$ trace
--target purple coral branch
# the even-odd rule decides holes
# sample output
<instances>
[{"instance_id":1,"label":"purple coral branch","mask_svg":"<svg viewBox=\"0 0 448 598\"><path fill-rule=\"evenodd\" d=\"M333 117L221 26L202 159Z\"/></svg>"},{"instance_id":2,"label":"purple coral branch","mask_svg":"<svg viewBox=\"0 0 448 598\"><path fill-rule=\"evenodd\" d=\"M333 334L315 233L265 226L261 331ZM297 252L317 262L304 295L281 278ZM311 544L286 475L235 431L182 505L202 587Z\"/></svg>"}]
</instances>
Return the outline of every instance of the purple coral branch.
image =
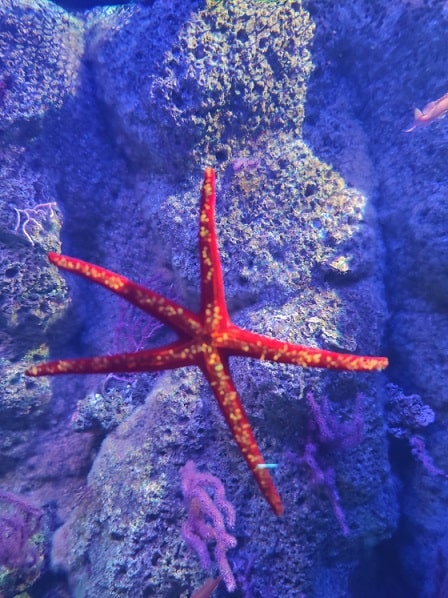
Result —
<instances>
[{"instance_id":1,"label":"purple coral branch","mask_svg":"<svg viewBox=\"0 0 448 598\"><path fill-rule=\"evenodd\" d=\"M447 478L448 476L445 472L436 466L431 456L428 452L425 441L423 437L418 435L411 435L408 439L411 450L412 455L416 458L431 475L437 476L441 476Z\"/></svg>"},{"instance_id":2,"label":"purple coral branch","mask_svg":"<svg viewBox=\"0 0 448 598\"><path fill-rule=\"evenodd\" d=\"M332 506L335 517L339 524L344 536L350 535L350 530L346 521L345 515L340 503L340 497L336 486L335 471L332 467L323 468L320 464L317 458L317 447L313 442L308 441L305 446L305 451L303 457L296 457L295 461L299 463L304 463L311 469L311 482L313 486L323 488Z\"/></svg>"},{"instance_id":3,"label":"purple coral branch","mask_svg":"<svg viewBox=\"0 0 448 598\"><path fill-rule=\"evenodd\" d=\"M446 473L435 465L433 460L426 447L426 444L423 436L416 432L428 426L435 421L435 413L429 405L424 404L420 395L415 394L409 395L405 395L403 391L399 386L392 384L387 384L388 400L386 406L386 413L388 428L388 432L396 438L406 438L410 446L411 452L415 459L419 461L430 475L448 477Z\"/></svg>"},{"instance_id":4,"label":"purple coral branch","mask_svg":"<svg viewBox=\"0 0 448 598\"><path fill-rule=\"evenodd\" d=\"M34 565L37 558L37 554L30 540L34 534L38 531L42 514L41 510L30 503L24 498L20 496L10 492L0 490L0 566L12 568L26 567L30 567Z\"/></svg>"},{"instance_id":5,"label":"purple coral branch","mask_svg":"<svg viewBox=\"0 0 448 598\"><path fill-rule=\"evenodd\" d=\"M287 456L296 463L307 465L311 472L311 482L313 486L323 488L332 506L333 512L344 536L350 535L350 530L347 524L344 512L341 506L341 500L336 485L336 476L333 468L322 464L323 459L319 455L319 447L328 447L332 449L347 449L353 447L361 441L363 425L362 411L363 395L359 393L356 398L355 413L352 422L342 423L332 415L327 397L323 397L320 402L316 401L312 393L308 391L306 398L312 416L309 423L309 432L303 455L299 457L290 451Z\"/></svg>"},{"instance_id":6,"label":"purple coral branch","mask_svg":"<svg viewBox=\"0 0 448 598\"><path fill-rule=\"evenodd\" d=\"M225 497L225 490L221 481L211 474L198 472L193 461L188 461L185 466L180 469L182 491L188 512L188 516L182 527L182 535L187 543L198 555L203 568L210 568L211 562L208 546L209 543L215 543L214 555L220 573L229 592L235 591L236 586L235 579L227 559L227 550L236 546L237 542L235 537L227 533L226 526L232 528L235 523L235 509Z\"/></svg>"},{"instance_id":7,"label":"purple coral branch","mask_svg":"<svg viewBox=\"0 0 448 598\"><path fill-rule=\"evenodd\" d=\"M359 392L356 397L355 408L355 414L353 420L344 424L331 414L327 397L322 398L320 404L315 400L311 392L307 392L306 399L311 410L314 422L317 427L317 435L320 443L337 448L347 449L357 445L362 440L363 426L362 411L363 395Z\"/></svg>"}]
</instances>

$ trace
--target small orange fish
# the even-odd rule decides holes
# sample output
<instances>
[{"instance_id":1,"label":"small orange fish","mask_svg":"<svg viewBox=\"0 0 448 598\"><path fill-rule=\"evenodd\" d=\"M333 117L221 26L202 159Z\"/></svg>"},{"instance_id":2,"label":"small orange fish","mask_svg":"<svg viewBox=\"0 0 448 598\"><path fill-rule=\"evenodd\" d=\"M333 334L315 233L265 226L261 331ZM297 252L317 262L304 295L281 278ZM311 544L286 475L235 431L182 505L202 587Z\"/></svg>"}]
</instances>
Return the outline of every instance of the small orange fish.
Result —
<instances>
[{"instance_id":1,"label":"small orange fish","mask_svg":"<svg viewBox=\"0 0 448 598\"><path fill-rule=\"evenodd\" d=\"M448 93L440 98L427 104L422 110L416 108L414 111L414 122L412 126L403 132L411 132L420 127L426 126L430 124L434 121L443 118L448 112Z\"/></svg>"},{"instance_id":2,"label":"small orange fish","mask_svg":"<svg viewBox=\"0 0 448 598\"><path fill-rule=\"evenodd\" d=\"M209 598L222 580L222 576L215 579L211 578L207 579L204 585L192 594L191 598Z\"/></svg>"}]
</instances>

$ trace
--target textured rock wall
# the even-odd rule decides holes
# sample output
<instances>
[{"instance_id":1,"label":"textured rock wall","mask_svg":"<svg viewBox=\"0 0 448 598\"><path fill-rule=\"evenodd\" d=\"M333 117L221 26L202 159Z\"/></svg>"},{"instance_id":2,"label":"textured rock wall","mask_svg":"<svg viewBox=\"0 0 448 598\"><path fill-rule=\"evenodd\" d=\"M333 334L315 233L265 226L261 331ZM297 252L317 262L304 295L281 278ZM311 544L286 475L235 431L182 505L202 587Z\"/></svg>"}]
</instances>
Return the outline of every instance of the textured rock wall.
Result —
<instances>
[{"instance_id":1,"label":"textured rock wall","mask_svg":"<svg viewBox=\"0 0 448 598\"><path fill-rule=\"evenodd\" d=\"M191 457L220 477L237 509L237 547L230 558L243 596L346 596L356 585L361 563L373 555L362 546L375 546L392 535L397 521L396 493L391 476L383 414L383 376L313 372L269 364L232 361L232 373L265 456L280 465L274 475L285 504L286 515L278 521L261 498L200 373L192 370L126 379L91 377L30 381L21 376L22 368L39 357L106 353L117 348L117 327L123 312L119 304L103 292L71 277L67 283L45 262L47 249L66 252L124 273L194 309L198 307L198 203L201 172L206 163L215 167L218 175L218 229L229 308L237 324L288 340L338 350L375 354L380 353L386 315L382 279L386 269L373 199L378 197L378 176L364 122L353 103L341 104L352 92L348 76L346 95L321 75L323 46L312 46L314 24L300 1L158 2L97 10L73 17L46 3L17 1L0 10L5 26L0 41L10 58L1 77L3 171L2 282L14 278L14 295L2 295L6 312L15 315L2 323L5 384L25 407L33 392L39 397L40 418L23 408L17 420L26 431L17 442L3 442L4 486L30 496L45 507L53 571L64 570L69 586L58 590L81 596L188 596L204 577L196 556L188 552L179 532L184 517L178 470ZM305 450L310 414L302 396L311 387L317 400L328 394L335 418L351 421L357 394L363 392L364 435L361 444L324 458L335 471L335 482L351 534L344 538L327 494L313 486L309 468L299 460ZM51 204L35 224L16 219L41 203ZM334 8L322 2L315 18L323 33ZM325 100L337 96L343 128L334 127L335 117ZM339 36L355 16L341 12ZM335 133L341 161L329 160ZM170 335L159 329L153 340L164 343ZM360 4L366 30L370 27L368 9ZM36 290L32 301L25 300L30 287ZM24 76L14 75L23 62Z\"/></svg>"},{"instance_id":2,"label":"textured rock wall","mask_svg":"<svg viewBox=\"0 0 448 598\"><path fill-rule=\"evenodd\" d=\"M445 73L447 60L446 31L448 15L444 3L423 0L415 2L361 2L348 6L322 1L309 3L318 33L315 46L316 76L310 89L305 136L311 140L315 152L337 168L348 181L358 185L371 170L376 174L372 196L377 206L386 252L381 268L385 278L390 316L387 329L388 352L391 358L389 377L409 394L417 394L435 411L435 421L422 433L427 448L439 470L448 471L445 447L447 437L446 297L446 189L447 167L446 155L447 121L441 120L411 133L404 132L412 124L414 107L421 108L447 93ZM395 475L400 482L401 523L391 542L384 544L378 553L385 580L389 579L395 595L420 596L443 595L442 587L446 574L446 557L448 550L445 520L447 497L447 483L443 476L435 476L410 456L407 440L392 441L391 457ZM359 154L359 132L347 124L347 112L362 125L362 138L368 140L369 169L365 168L365 157ZM321 93L324 88L333 90L332 96ZM376 594L386 591L384 587L376 588Z\"/></svg>"}]
</instances>

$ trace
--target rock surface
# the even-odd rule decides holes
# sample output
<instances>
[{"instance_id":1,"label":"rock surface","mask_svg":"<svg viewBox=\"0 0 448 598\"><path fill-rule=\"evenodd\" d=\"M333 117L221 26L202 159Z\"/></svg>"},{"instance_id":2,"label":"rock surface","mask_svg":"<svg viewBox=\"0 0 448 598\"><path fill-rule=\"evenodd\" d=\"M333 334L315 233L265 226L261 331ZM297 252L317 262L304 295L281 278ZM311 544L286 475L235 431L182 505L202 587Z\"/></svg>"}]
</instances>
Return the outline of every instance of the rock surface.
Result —
<instances>
[{"instance_id":1,"label":"rock surface","mask_svg":"<svg viewBox=\"0 0 448 598\"><path fill-rule=\"evenodd\" d=\"M229 309L235 322L250 329L303 344L366 354L386 353L392 358L387 378L432 408L436 419L421 432L437 467L446 471L445 347L446 225L444 198L446 121L441 121L413 133L403 133L412 119L412 109L443 95L447 17L439 2L359 1L347 5L328 1L161 1L102 8L72 14L41 0L12 0L0 8L1 219L0 346L2 397L0 404L0 470L2 486L42 507L50 577L60 595L189 597L206 576L195 554L188 552L179 532L185 516L178 470L189 458L221 479L236 509L238 547L229 554L241 596L378 596L399 584L406 596L431 596L442 587L448 542L444 529L448 482L412 458L406 439L386 438L386 375L332 373L232 360L234 379L265 457L279 465L274 475L285 505L285 517L277 520L261 498L200 373L194 370L130 377L77 377L30 381L21 373L33 360L127 350L134 343L165 343L170 332L143 323L106 293L72 277L66 280L46 262L46 251L62 251L116 270L196 310L198 303L198 202L202 169L209 164L218 170L217 223ZM363 438L358 445L330 454L318 446L321 471L335 471L334 483L351 533L344 537L325 487L315 488L310 468L301 460L310 434L310 410L303 398L311 388L316 401L328 396L332 417L342 424L353 419L357 395L363 393ZM44 596L38 580L28 592ZM62 571L68 582L63 587L57 574Z\"/></svg>"}]
</instances>

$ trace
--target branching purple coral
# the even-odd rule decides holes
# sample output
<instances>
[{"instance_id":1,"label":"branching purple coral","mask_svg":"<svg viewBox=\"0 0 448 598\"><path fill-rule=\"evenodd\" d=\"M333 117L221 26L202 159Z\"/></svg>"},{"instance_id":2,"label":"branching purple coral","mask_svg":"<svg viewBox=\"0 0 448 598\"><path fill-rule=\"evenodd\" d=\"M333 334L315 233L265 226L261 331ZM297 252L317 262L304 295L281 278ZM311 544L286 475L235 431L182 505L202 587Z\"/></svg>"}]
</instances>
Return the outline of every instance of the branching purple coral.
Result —
<instances>
[{"instance_id":1,"label":"branching purple coral","mask_svg":"<svg viewBox=\"0 0 448 598\"><path fill-rule=\"evenodd\" d=\"M314 423L317 427L317 437L320 443L335 448L343 448L347 449L357 445L362 439L363 426L362 409L363 396L360 392L356 397L354 418L351 422L341 423L336 417L331 414L327 397L322 398L320 404L316 402L311 392L306 393L306 399L312 413Z\"/></svg>"},{"instance_id":2,"label":"branching purple coral","mask_svg":"<svg viewBox=\"0 0 448 598\"><path fill-rule=\"evenodd\" d=\"M120 299L118 310L118 316L114 328L112 347L111 354L122 352L137 352L147 348L148 341L153 338L154 334L164 325L161 322L148 316L131 304ZM161 278L155 274L153 277L138 282L140 284L154 288L160 286Z\"/></svg>"},{"instance_id":3,"label":"branching purple coral","mask_svg":"<svg viewBox=\"0 0 448 598\"><path fill-rule=\"evenodd\" d=\"M437 476L448 477L446 473L435 465L433 460L426 447L425 441L423 437L418 435L413 435L408 439L410 446L412 455L416 458L431 475Z\"/></svg>"},{"instance_id":4,"label":"branching purple coral","mask_svg":"<svg viewBox=\"0 0 448 598\"><path fill-rule=\"evenodd\" d=\"M331 414L328 399L324 396L319 404L311 392L307 392L306 399L312 414L309 424L309 432L303 456L299 457L290 451L288 457L296 463L306 464L311 472L311 482L313 486L323 488L332 506L333 511L344 536L350 535L350 531L342 508L339 494L336 485L336 477L334 469L330 466L322 464L323 459L318 457L319 447L328 447L334 449L345 449L353 447L361 441L363 424L362 415L362 394L358 394L356 398L355 415L352 422L342 423Z\"/></svg>"},{"instance_id":5,"label":"branching purple coral","mask_svg":"<svg viewBox=\"0 0 448 598\"><path fill-rule=\"evenodd\" d=\"M10 568L32 567L35 563L37 558L37 554L35 550L29 542L30 538L38 531L42 512L36 507L18 495L8 492L0 490L0 566L4 566Z\"/></svg>"},{"instance_id":6,"label":"branching purple coral","mask_svg":"<svg viewBox=\"0 0 448 598\"><path fill-rule=\"evenodd\" d=\"M289 454L297 463L305 464L311 469L311 482L313 486L323 488L332 506L333 512L339 524L344 536L348 536L350 532L343 510L340 503L340 497L336 486L335 473L334 469L330 467L323 467L319 462L317 458L317 446L310 441L305 444L305 451L303 457L299 457Z\"/></svg>"},{"instance_id":7,"label":"branching purple coral","mask_svg":"<svg viewBox=\"0 0 448 598\"><path fill-rule=\"evenodd\" d=\"M399 386L392 384L387 384L388 396L388 400L386 406L386 413L389 433L397 438L405 438L408 440L412 455L417 459L430 474L436 476L448 477L446 473L435 465L432 458L428 452L424 438L416 432L434 422L435 418L435 414L431 407L423 403L422 398L418 394L405 395L403 391Z\"/></svg>"},{"instance_id":8,"label":"branching purple coral","mask_svg":"<svg viewBox=\"0 0 448 598\"><path fill-rule=\"evenodd\" d=\"M212 474L197 472L193 461L188 461L185 466L180 469L182 490L188 513L188 517L182 527L182 535L187 543L198 555L203 568L208 569L211 565L211 561L208 547L208 543L215 543L214 555L220 573L229 592L235 591L236 585L235 579L227 559L227 550L236 546L237 542L235 537L227 533L226 526L233 528L235 523L235 508L225 499L225 490L221 481Z\"/></svg>"},{"instance_id":9,"label":"branching purple coral","mask_svg":"<svg viewBox=\"0 0 448 598\"><path fill-rule=\"evenodd\" d=\"M435 414L431 407L423 403L421 396L416 394L405 395L402 389L398 386L391 383L386 386L388 393L386 408L386 412L388 432L397 438L408 438L414 434L418 430L425 427L434 422L435 418Z\"/></svg>"},{"instance_id":10,"label":"branching purple coral","mask_svg":"<svg viewBox=\"0 0 448 598\"><path fill-rule=\"evenodd\" d=\"M123 352L129 353L141 351L147 347L148 341L152 340L156 332L163 327L162 323L153 318L149 318L131 304L120 300L118 312L118 317L114 327L112 341L112 347L108 355L111 355ZM136 374L120 374L110 373L106 375L101 384L100 393L104 395L107 391L107 385L111 380L127 383L136 379ZM140 283L149 286L157 286L158 278L156 277L150 280L145 280Z\"/></svg>"}]
</instances>

